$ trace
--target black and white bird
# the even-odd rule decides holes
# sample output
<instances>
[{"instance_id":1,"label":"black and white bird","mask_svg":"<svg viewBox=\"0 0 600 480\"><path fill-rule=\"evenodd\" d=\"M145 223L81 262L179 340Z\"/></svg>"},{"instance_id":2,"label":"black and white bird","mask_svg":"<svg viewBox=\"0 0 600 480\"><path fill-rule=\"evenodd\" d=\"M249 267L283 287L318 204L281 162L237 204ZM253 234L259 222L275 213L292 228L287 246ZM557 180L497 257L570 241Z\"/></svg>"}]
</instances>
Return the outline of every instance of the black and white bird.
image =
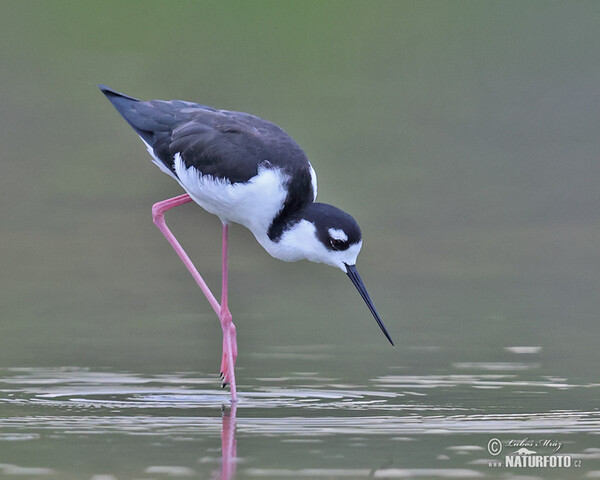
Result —
<instances>
[{"instance_id":1,"label":"black and white bird","mask_svg":"<svg viewBox=\"0 0 600 480\"><path fill-rule=\"evenodd\" d=\"M159 100L142 101L115 91L103 85L98 87L143 141L154 162L162 171L176 180L187 193L153 205L153 217L156 224L185 263L220 318L223 331L223 356L221 366L223 386L230 384L233 401L237 400L234 369L237 352L236 333L227 302L227 260L228 224L232 222L243 225L251 231L261 246L272 256L283 261L309 260L334 266L346 273L359 292L386 338L393 343L356 269L357 258L362 246L361 230L352 216L331 205L316 202L317 182L315 171L303 151L282 128L251 114L217 109L207 106L180 100L163 101ZM181 246L164 223L164 212L171 208L192 201L219 217L223 225L222 296L219 304Z\"/></svg>"}]
</instances>

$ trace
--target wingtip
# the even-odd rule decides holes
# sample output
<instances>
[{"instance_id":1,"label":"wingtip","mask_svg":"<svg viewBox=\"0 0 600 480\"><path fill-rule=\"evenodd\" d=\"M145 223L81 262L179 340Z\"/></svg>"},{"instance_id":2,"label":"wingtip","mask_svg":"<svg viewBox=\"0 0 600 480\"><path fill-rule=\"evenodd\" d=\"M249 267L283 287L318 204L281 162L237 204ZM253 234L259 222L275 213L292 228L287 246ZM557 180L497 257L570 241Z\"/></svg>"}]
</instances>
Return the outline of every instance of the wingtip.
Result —
<instances>
[{"instance_id":1,"label":"wingtip","mask_svg":"<svg viewBox=\"0 0 600 480\"><path fill-rule=\"evenodd\" d=\"M97 84L96 86L104 93L111 93L114 91L107 86L108 85L103 84Z\"/></svg>"},{"instance_id":2,"label":"wingtip","mask_svg":"<svg viewBox=\"0 0 600 480\"><path fill-rule=\"evenodd\" d=\"M97 86L101 91L104 94L108 97L119 97L134 101L139 101L139 99L129 96L117 91L112 89L104 84L97 84Z\"/></svg>"}]
</instances>

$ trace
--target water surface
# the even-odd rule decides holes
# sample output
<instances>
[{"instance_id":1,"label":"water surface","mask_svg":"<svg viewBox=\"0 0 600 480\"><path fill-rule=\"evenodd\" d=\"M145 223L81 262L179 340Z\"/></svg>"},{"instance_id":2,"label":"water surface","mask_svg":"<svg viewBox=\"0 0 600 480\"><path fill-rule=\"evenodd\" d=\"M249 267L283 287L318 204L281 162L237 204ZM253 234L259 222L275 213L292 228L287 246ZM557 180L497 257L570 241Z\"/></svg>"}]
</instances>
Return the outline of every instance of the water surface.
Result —
<instances>
[{"instance_id":1,"label":"water surface","mask_svg":"<svg viewBox=\"0 0 600 480\"><path fill-rule=\"evenodd\" d=\"M189 371L157 375L76 368L13 368L3 370L0 388L0 440L3 444L1 474L69 478L162 478L169 476L192 478L474 478L487 477L520 478L520 471L489 467L497 458L489 454L487 444L494 437L504 443L507 454L518 450L509 446L509 441L553 441L561 444L557 452L581 461L581 467L563 471L533 469L527 473L534 478L583 478L600 472L600 451L597 447L600 418L597 402L600 384L578 384L562 378L539 374L540 365L526 358L508 363L455 363L443 374L411 374L409 367L405 373L383 375L358 384L347 384L309 372L291 372L288 378L269 377L251 380L251 388L243 384L249 380L242 377L239 402L231 406L227 391L215 389L218 379Z\"/></svg>"}]
</instances>

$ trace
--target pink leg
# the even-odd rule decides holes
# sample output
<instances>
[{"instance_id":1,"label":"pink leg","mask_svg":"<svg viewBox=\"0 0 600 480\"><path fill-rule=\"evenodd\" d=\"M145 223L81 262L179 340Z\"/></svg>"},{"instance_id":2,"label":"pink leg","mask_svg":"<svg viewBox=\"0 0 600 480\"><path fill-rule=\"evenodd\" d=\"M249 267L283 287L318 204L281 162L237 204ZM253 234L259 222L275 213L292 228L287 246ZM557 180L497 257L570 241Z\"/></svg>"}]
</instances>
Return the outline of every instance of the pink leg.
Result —
<instances>
[{"instance_id":1,"label":"pink leg","mask_svg":"<svg viewBox=\"0 0 600 480\"><path fill-rule=\"evenodd\" d=\"M234 367L237 354L237 348L235 330L231 314L228 309L227 298L227 236L228 232L227 225L223 225L223 277L222 308L178 241L167 226L164 219L164 213L171 208L193 201L187 193L179 196L156 203L152 206L153 221L177 253L219 317L221 322L224 337L223 342L223 359L221 368L224 386L230 382L232 401L237 401Z\"/></svg>"},{"instance_id":2,"label":"pink leg","mask_svg":"<svg viewBox=\"0 0 600 480\"><path fill-rule=\"evenodd\" d=\"M184 250L178 241L166 225L164 218L164 213L171 208L191 202L192 200L188 194L184 194L179 196L156 203L152 208L153 220L156 225L169 242L185 265L200 288L207 298L216 313L220 316L221 312L221 308L218 302Z\"/></svg>"},{"instance_id":3,"label":"pink leg","mask_svg":"<svg viewBox=\"0 0 600 480\"><path fill-rule=\"evenodd\" d=\"M223 387L230 383L232 399L235 402L237 398L234 369L237 353L236 328L232 320L232 316L228 307L228 225L224 223L222 229L223 236L222 245L222 286L221 313L220 317L223 334L223 354L221 366L221 374L223 381Z\"/></svg>"}]
</instances>

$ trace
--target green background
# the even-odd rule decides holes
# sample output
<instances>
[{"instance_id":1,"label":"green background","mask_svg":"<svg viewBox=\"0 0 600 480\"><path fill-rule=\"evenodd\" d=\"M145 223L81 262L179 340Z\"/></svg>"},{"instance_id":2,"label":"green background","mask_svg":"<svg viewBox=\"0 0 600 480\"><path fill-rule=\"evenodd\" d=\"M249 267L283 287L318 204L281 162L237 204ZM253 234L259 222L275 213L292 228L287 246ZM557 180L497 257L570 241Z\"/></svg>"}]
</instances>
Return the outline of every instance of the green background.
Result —
<instances>
[{"instance_id":1,"label":"green background","mask_svg":"<svg viewBox=\"0 0 600 480\"><path fill-rule=\"evenodd\" d=\"M289 378L293 372L312 371L358 385L399 370L417 375L448 374L459 364L520 363L505 347L522 345L541 347L533 360L535 378L563 378L577 386L597 383L600 295L600 88L600 6L597 2L519 1L377 1L167 2L0 1L0 283L0 368L74 367L146 374L195 372L218 391L221 330L212 310L151 220L151 204L182 192L178 185L152 165L144 147L95 86L101 83L138 98L182 99L258 115L283 127L302 146L318 173L319 199L350 212L361 225L365 243L357 266L397 347L389 347L346 275L329 267L303 262L289 265L270 258L243 227L231 228L230 305L239 333L238 385L241 391L263 388L266 378ZM220 222L193 204L168 213L167 221L218 295L220 260ZM510 413L527 411L518 395L495 403ZM579 408L570 395L551 408Z\"/></svg>"}]
</instances>

